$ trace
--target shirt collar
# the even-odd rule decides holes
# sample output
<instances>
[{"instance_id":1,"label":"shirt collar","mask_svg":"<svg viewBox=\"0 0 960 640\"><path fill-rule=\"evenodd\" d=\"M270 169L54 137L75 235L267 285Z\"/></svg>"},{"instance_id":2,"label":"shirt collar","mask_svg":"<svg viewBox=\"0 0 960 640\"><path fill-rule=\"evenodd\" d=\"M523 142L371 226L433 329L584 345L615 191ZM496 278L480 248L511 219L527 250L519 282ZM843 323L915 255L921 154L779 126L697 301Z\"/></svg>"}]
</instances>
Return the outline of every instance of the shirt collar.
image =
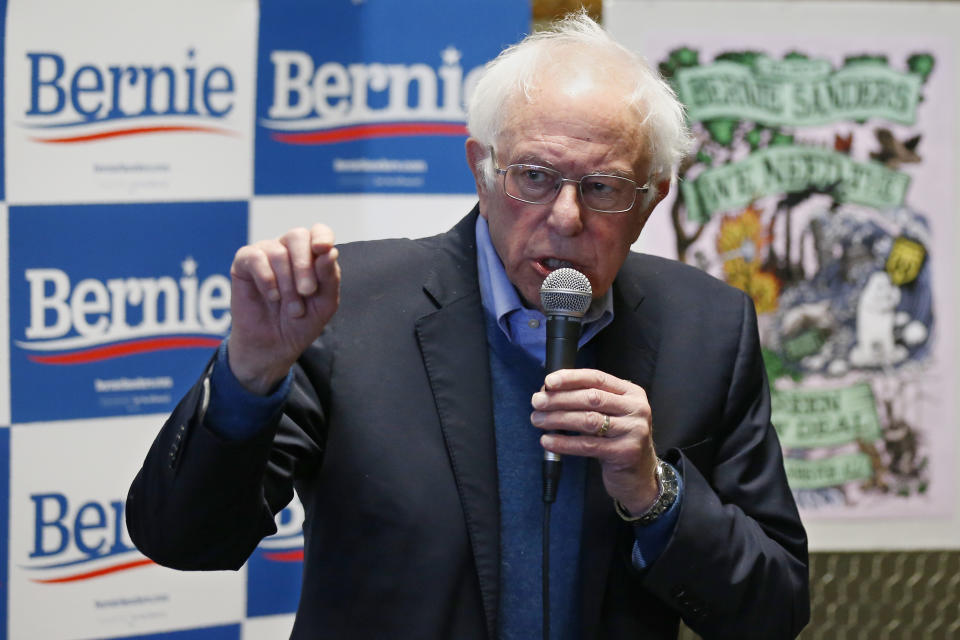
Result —
<instances>
[{"instance_id":1,"label":"shirt collar","mask_svg":"<svg viewBox=\"0 0 960 640\"><path fill-rule=\"evenodd\" d=\"M500 328L509 340L514 341L508 317L516 311L522 311L524 316L538 318L542 327L546 317L538 310L526 308L516 290L508 278L504 267L492 243L486 219L482 216L478 216L476 226L476 237L478 261L478 273L481 296L485 311L493 316ZM608 290L603 297L593 300L583 319L583 329L580 342L581 346L613 320L612 290Z\"/></svg>"}]
</instances>

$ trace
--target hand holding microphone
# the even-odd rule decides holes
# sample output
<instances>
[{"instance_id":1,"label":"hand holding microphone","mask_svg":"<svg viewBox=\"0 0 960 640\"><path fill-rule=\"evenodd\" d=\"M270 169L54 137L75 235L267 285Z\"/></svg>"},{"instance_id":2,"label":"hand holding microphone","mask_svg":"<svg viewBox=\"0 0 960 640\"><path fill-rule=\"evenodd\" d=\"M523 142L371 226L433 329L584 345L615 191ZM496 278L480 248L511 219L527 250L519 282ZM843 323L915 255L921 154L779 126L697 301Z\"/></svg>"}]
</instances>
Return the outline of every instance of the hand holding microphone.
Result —
<instances>
[{"instance_id":1,"label":"hand holding microphone","mask_svg":"<svg viewBox=\"0 0 960 640\"><path fill-rule=\"evenodd\" d=\"M598 370L574 369L582 319L591 301L592 291L586 276L572 269L564 268L551 273L541 286L541 302L547 321L546 371L553 383L533 396L532 425L544 430L544 503L555 501L561 465L561 454L594 457L600 462L605 487L609 495L627 507L631 513L642 513L659 495L656 474L657 460L653 445L651 410L645 390L636 384ZM553 373L562 369L568 369L560 374Z\"/></svg>"}]
</instances>

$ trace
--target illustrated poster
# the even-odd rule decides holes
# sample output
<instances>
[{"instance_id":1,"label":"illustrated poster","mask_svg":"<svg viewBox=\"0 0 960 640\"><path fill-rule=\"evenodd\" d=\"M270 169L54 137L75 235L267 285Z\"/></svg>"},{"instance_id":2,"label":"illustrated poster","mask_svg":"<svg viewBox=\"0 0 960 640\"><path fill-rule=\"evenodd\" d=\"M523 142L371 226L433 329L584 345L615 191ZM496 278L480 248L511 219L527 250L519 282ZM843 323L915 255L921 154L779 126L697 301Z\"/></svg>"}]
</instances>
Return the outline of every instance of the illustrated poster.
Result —
<instances>
[{"instance_id":1,"label":"illustrated poster","mask_svg":"<svg viewBox=\"0 0 960 640\"><path fill-rule=\"evenodd\" d=\"M687 262L748 293L756 304L764 359L771 386L773 420L783 447L788 478L804 518L824 516L906 516L946 514L953 508L955 396L953 329L956 325L950 275L957 271L953 238L956 119L954 45L949 39L926 36L879 37L875 34L798 28L785 18L778 27L737 31L750 23L750 2L729 13L729 28L646 32L635 44L673 85L685 107L696 142L692 153L681 166L674 195L655 212L656 228L644 230L643 249ZM830 24L831 8L819 7L824 24Z\"/></svg>"}]
</instances>

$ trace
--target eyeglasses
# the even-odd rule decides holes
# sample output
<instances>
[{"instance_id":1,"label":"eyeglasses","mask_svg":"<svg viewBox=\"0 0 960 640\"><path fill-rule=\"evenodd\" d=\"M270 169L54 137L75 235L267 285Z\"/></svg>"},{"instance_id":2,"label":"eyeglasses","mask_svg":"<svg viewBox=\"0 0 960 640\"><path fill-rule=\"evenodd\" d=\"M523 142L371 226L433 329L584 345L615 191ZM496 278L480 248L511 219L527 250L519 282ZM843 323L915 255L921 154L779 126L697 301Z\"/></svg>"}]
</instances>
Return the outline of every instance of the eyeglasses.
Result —
<instances>
[{"instance_id":1,"label":"eyeglasses","mask_svg":"<svg viewBox=\"0 0 960 640\"><path fill-rule=\"evenodd\" d=\"M506 195L516 200L532 204L548 204L556 198L565 182L577 183L581 200L586 207L594 211L605 213L622 213L630 210L635 203L637 191L645 193L649 190L649 182L639 187L635 181L625 177L603 174L589 174L577 180L564 178L560 172L551 168L528 164L511 164L504 169L496 168L497 175L503 175L503 187Z\"/></svg>"}]
</instances>

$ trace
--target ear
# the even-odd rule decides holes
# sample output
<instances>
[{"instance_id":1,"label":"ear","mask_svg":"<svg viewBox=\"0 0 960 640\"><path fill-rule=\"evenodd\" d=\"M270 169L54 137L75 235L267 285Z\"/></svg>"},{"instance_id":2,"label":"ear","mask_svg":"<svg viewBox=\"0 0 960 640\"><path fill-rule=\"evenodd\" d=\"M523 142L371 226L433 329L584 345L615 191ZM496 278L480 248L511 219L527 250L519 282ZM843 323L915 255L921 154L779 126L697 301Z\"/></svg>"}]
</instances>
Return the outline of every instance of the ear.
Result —
<instances>
[{"instance_id":1,"label":"ear","mask_svg":"<svg viewBox=\"0 0 960 640\"><path fill-rule=\"evenodd\" d=\"M656 195L650 205L651 210L667 196L669 192L671 183L671 179L667 177L656 183Z\"/></svg>"},{"instance_id":2,"label":"ear","mask_svg":"<svg viewBox=\"0 0 960 640\"><path fill-rule=\"evenodd\" d=\"M466 157L470 170L473 174L478 195L482 195L486 189L486 185L482 171L478 166L487 159L488 151L487 147L474 138L470 137L465 142Z\"/></svg>"},{"instance_id":3,"label":"ear","mask_svg":"<svg viewBox=\"0 0 960 640\"><path fill-rule=\"evenodd\" d=\"M669 193L671 181L669 177L668 177L661 180L655 184L656 194L647 205L641 215L644 225L651 214L656 207Z\"/></svg>"}]
</instances>

